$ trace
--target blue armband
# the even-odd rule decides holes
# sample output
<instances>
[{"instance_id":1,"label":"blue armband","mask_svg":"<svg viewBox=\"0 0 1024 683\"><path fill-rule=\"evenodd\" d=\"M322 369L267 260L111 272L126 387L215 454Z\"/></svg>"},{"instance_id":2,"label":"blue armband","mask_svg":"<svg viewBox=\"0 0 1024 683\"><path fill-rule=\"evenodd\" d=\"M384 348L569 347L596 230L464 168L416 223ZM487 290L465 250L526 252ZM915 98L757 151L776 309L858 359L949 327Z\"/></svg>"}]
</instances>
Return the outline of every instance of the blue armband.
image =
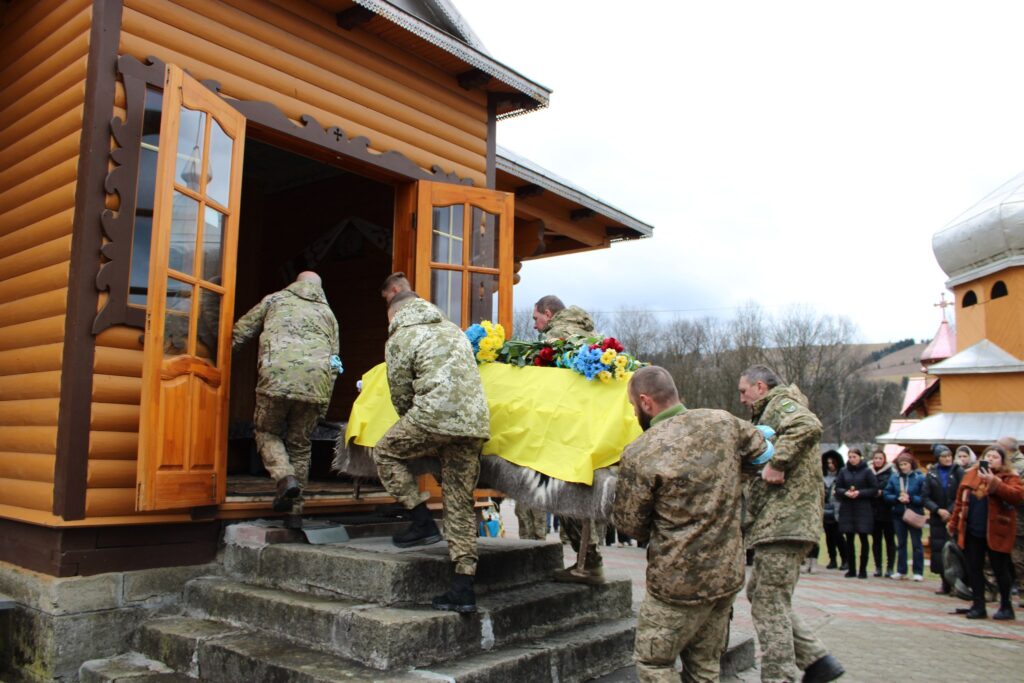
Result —
<instances>
[{"instance_id":1,"label":"blue armband","mask_svg":"<svg viewBox=\"0 0 1024 683\"><path fill-rule=\"evenodd\" d=\"M774 454L774 446L771 440L776 436L775 430L769 426L765 425L757 425L756 427L764 435L767 446L764 452L751 461L753 465L762 465L770 461Z\"/></svg>"}]
</instances>

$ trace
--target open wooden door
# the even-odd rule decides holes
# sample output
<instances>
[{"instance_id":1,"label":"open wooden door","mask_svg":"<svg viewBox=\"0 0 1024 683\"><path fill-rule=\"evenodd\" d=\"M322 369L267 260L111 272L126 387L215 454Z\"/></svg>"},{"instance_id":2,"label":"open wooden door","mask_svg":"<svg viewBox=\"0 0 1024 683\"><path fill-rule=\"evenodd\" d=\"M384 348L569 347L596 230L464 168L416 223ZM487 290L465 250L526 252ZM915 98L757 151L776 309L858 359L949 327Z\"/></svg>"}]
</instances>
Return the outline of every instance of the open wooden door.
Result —
<instances>
[{"instance_id":1,"label":"open wooden door","mask_svg":"<svg viewBox=\"0 0 1024 683\"><path fill-rule=\"evenodd\" d=\"M232 321L245 117L176 66L168 65L164 88L155 191L146 323L137 478L137 510L158 510L210 505L223 501L225 493L228 403Z\"/></svg>"},{"instance_id":2,"label":"open wooden door","mask_svg":"<svg viewBox=\"0 0 1024 683\"><path fill-rule=\"evenodd\" d=\"M486 319L499 321L510 334L512 329L512 303L514 194L468 186L421 180L418 184L417 198L415 291L421 296L433 302L454 322L463 328Z\"/></svg>"}]
</instances>

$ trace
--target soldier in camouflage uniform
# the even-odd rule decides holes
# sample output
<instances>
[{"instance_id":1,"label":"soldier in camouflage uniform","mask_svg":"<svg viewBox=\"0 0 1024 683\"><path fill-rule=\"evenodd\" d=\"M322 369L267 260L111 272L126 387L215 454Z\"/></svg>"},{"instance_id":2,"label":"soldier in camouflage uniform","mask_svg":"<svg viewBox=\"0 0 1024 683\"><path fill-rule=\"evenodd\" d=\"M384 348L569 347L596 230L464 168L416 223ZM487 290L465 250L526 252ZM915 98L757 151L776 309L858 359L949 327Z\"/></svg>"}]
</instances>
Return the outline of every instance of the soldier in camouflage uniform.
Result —
<instances>
[{"instance_id":1,"label":"soldier in camouflage uniform","mask_svg":"<svg viewBox=\"0 0 1024 683\"><path fill-rule=\"evenodd\" d=\"M268 295L236 322L233 331L233 351L259 335L258 379L256 389L255 440L265 466L278 486L273 508L277 511L290 511L285 524L291 528L300 528L303 503L301 492L308 482L311 447L310 436L318 421L325 413L330 400L336 375L331 365L331 357L339 353L338 323L328 304L318 274L308 271L298 274L296 281L283 290Z\"/></svg>"},{"instance_id":2,"label":"soldier in camouflage uniform","mask_svg":"<svg viewBox=\"0 0 1024 683\"><path fill-rule=\"evenodd\" d=\"M515 514L519 525L518 532L518 538L526 540L545 540L547 535L547 525L546 512L532 508L515 501Z\"/></svg>"},{"instance_id":3,"label":"soldier in camouflage uniform","mask_svg":"<svg viewBox=\"0 0 1024 683\"><path fill-rule=\"evenodd\" d=\"M744 557L740 518L742 482L741 469L768 449L760 430L725 411L708 409L688 410L681 404L672 377L664 368L649 366L639 369L630 380L629 396L644 432L625 449L621 458L611 520L614 526L640 541L649 541L645 597L638 616L634 653L638 681L680 681L673 665L678 654L683 661L683 682L718 682L720 659L727 645L728 624L733 603L744 582Z\"/></svg>"},{"instance_id":4,"label":"soldier in camouflage uniform","mask_svg":"<svg viewBox=\"0 0 1024 683\"><path fill-rule=\"evenodd\" d=\"M751 408L753 423L767 426L775 431L775 456L748 485L748 508L744 531L747 546L755 549L754 565L747 593L762 653L761 681L796 681L804 670L802 681L822 682L834 680L843 674L843 668L792 608L791 603L802 561L819 536L823 511L819 446L822 428L819 419L807 408L807 400L795 385L785 386L771 369L758 365L747 369L739 379L740 402Z\"/></svg>"},{"instance_id":5,"label":"soldier in camouflage uniform","mask_svg":"<svg viewBox=\"0 0 1024 683\"><path fill-rule=\"evenodd\" d=\"M477 529L472 496L479 476L481 447L489 435L489 413L472 347L466 335L433 305L407 290L393 294L388 311L390 324L385 356L392 402L400 418L373 449L379 475L387 491L412 511L413 524L392 539L401 548L438 542L442 538L425 502L430 494L420 491L406 461L433 455L440 459L445 527L451 559L456 567L452 589L432 600L434 608L468 613L476 610L473 582L477 563Z\"/></svg>"},{"instance_id":6,"label":"soldier in camouflage uniform","mask_svg":"<svg viewBox=\"0 0 1024 683\"><path fill-rule=\"evenodd\" d=\"M576 306L566 307L559 297L552 295L546 295L536 302L533 312L534 326L543 340L566 338L573 336L589 337L596 336L593 321L587 312ZM591 533L585 552L584 574L578 573L573 566L556 572L554 578L559 581L590 583L601 583L603 579L603 561L599 550L601 541L605 536L605 525L568 517L560 517L560 524L574 551L579 552L582 538L582 524L591 524Z\"/></svg>"}]
</instances>

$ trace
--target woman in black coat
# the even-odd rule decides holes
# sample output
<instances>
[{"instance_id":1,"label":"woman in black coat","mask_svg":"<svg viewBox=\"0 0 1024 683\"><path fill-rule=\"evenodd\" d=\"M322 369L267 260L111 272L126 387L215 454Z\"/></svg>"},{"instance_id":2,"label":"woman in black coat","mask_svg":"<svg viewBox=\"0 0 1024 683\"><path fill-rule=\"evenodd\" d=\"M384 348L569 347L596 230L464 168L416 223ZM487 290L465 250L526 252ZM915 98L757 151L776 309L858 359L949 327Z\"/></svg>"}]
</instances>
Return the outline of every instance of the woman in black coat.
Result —
<instances>
[{"instance_id":1,"label":"woman in black coat","mask_svg":"<svg viewBox=\"0 0 1024 683\"><path fill-rule=\"evenodd\" d=\"M866 579L869 549L868 534L872 532L874 524L874 513L871 500L879 495L877 480L871 468L867 466L859 449L853 448L847 453L847 464L838 475L835 489L837 498L841 501L839 513L839 527L845 538L849 568L844 576ZM855 536L860 536L861 554L858 573L855 568Z\"/></svg>"},{"instance_id":2,"label":"woman in black coat","mask_svg":"<svg viewBox=\"0 0 1024 683\"><path fill-rule=\"evenodd\" d=\"M874 559L876 577L888 576L893 573L896 556L896 549L892 510L892 506L885 500L884 496L880 495L872 500L874 512L874 524L872 532L872 551ZM880 491L884 491L889 480L893 473L893 465L887 461L884 451L878 449L873 453L870 468L875 475ZM883 539L885 546L886 571L882 573L882 551Z\"/></svg>"},{"instance_id":3,"label":"woman in black coat","mask_svg":"<svg viewBox=\"0 0 1024 683\"><path fill-rule=\"evenodd\" d=\"M938 594L948 594L951 589L944 576L944 567L942 559L943 548L948 540L946 525L952 513L956 499L956 494L963 475L962 469L954 461L954 455L946 445L936 444L932 450L938 461L929 468L925 479L923 505L930 514L929 525L929 543L931 554L931 571L941 577L941 585Z\"/></svg>"}]
</instances>

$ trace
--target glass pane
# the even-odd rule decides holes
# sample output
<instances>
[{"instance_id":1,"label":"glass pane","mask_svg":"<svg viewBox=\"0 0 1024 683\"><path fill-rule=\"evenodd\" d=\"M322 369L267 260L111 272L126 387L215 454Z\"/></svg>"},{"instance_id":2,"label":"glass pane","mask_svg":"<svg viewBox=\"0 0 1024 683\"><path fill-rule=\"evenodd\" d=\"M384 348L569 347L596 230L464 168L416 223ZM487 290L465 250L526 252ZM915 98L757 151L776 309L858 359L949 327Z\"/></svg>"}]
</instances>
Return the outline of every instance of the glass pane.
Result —
<instances>
[{"instance_id":1,"label":"glass pane","mask_svg":"<svg viewBox=\"0 0 1024 683\"><path fill-rule=\"evenodd\" d=\"M195 111L182 107L181 109L175 173L175 182L183 184L191 190L198 192L200 188L206 116L204 112Z\"/></svg>"},{"instance_id":2,"label":"glass pane","mask_svg":"<svg viewBox=\"0 0 1024 683\"><path fill-rule=\"evenodd\" d=\"M227 217L223 214L207 206L204 211L203 248L202 259L202 278L215 284L221 284L221 266L223 238Z\"/></svg>"},{"instance_id":3,"label":"glass pane","mask_svg":"<svg viewBox=\"0 0 1024 683\"><path fill-rule=\"evenodd\" d=\"M199 208L199 203L187 196L175 191L173 195L170 244L168 267L189 275L194 275L194 266Z\"/></svg>"},{"instance_id":4,"label":"glass pane","mask_svg":"<svg viewBox=\"0 0 1024 683\"><path fill-rule=\"evenodd\" d=\"M491 274L471 273L470 278L470 317L470 324L478 323L484 320L494 321L497 313L498 283L498 276Z\"/></svg>"},{"instance_id":5,"label":"glass pane","mask_svg":"<svg viewBox=\"0 0 1024 683\"><path fill-rule=\"evenodd\" d=\"M164 356L175 356L188 353L188 338L192 306L192 285L172 278L168 278L164 330Z\"/></svg>"},{"instance_id":6,"label":"glass pane","mask_svg":"<svg viewBox=\"0 0 1024 683\"><path fill-rule=\"evenodd\" d=\"M464 209L461 204L447 207L433 207L432 215L433 235L433 243L431 259L435 262L449 264L462 264L463 226L463 216Z\"/></svg>"},{"instance_id":7,"label":"glass pane","mask_svg":"<svg viewBox=\"0 0 1024 683\"><path fill-rule=\"evenodd\" d=\"M233 140L225 133L216 120L212 118L210 134L210 154L208 166L207 187L207 196L224 207L228 207L230 186L230 178Z\"/></svg>"},{"instance_id":8,"label":"glass pane","mask_svg":"<svg viewBox=\"0 0 1024 683\"><path fill-rule=\"evenodd\" d=\"M197 332L196 355L209 360L212 365L217 366L217 358L221 303L221 294L199 287L199 318L197 322Z\"/></svg>"},{"instance_id":9,"label":"glass pane","mask_svg":"<svg viewBox=\"0 0 1024 683\"><path fill-rule=\"evenodd\" d=\"M471 265L494 268L498 267L497 262L499 239L500 216L488 213L474 206L472 210L471 234L470 238L471 250Z\"/></svg>"},{"instance_id":10,"label":"glass pane","mask_svg":"<svg viewBox=\"0 0 1024 683\"><path fill-rule=\"evenodd\" d=\"M462 271L435 270L431 270L431 293L432 303L438 306L450 321L461 327L462 295Z\"/></svg>"},{"instance_id":11,"label":"glass pane","mask_svg":"<svg viewBox=\"0 0 1024 683\"><path fill-rule=\"evenodd\" d=\"M153 205L162 102L162 92L147 87L144 107L142 137L133 236L128 303L144 307L147 303L150 249L152 227Z\"/></svg>"}]
</instances>

